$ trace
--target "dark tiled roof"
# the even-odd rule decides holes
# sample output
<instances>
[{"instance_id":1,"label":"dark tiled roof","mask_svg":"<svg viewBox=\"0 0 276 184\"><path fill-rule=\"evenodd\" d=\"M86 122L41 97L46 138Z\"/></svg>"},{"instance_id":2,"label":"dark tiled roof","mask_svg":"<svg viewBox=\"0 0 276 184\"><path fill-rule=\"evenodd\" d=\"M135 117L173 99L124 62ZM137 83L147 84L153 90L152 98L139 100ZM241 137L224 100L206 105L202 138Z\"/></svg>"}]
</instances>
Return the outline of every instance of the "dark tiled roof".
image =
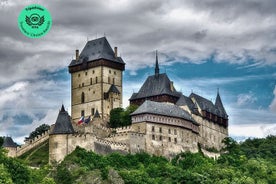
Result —
<instances>
[{"instance_id":1,"label":"dark tiled roof","mask_svg":"<svg viewBox=\"0 0 276 184\"><path fill-rule=\"evenodd\" d=\"M205 99L205 98L198 95L194 93L192 93L189 98L194 98L196 103L197 103L201 110L204 110L211 113L216 115L220 117L226 118L224 114L209 100Z\"/></svg>"},{"instance_id":2,"label":"dark tiled roof","mask_svg":"<svg viewBox=\"0 0 276 184\"><path fill-rule=\"evenodd\" d=\"M174 117L184 119L192 122L195 123L194 119L193 119L189 113L178 106L173 104L163 103L146 100L142 105L138 107L139 108L130 115L146 114L145 113L160 115Z\"/></svg>"},{"instance_id":3,"label":"dark tiled roof","mask_svg":"<svg viewBox=\"0 0 276 184\"><path fill-rule=\"evenodd\" d=\"M190 112L194 113L198 112L198 108L197 107L193 102L191 99L192 98L187 97L183 95L178 99L178 102L177 100L176 105L181 106L185 106L185 105L189 108Z\"/></svg>"},{"instance_id":4,"label":"dark tiled roof","mask_svg":"<svg viewBox=\"0 0 276 184\"><path fill-rule=\"evenodd\" d=\"M109 89L108 92L108 93L112 92L115 93L120 94L120 92L114 84L112 84Z\"/></svg>"},{"instance_id":5,"label":"dark tiled roof","mask_svg":"<svg viewBox=\"0 0 276 184\"><path fill-rule=\"evenodd\" d=\"M97 109L94 115L94 118L100 118L100 115Z\"/></svg>"},{"instance_id":6,"label":"dark tiled roof","mask_svg":"<svg viewBox=\"0 0 276 184\"><path fill-rule=\"evenodd\" d=\"M228 116L225 110L220 97L219 93L217 93L217 95L215 105L218 109L222 115L222 117L223 115L226 119Z\"/></svg>"},{"instance_id":7,"label":"dark tiled roof","mask_svg":"<svg viewBox=\"0 0 276 184\"><path fill-rule=\"evenodd\" d=\"M101 37L103 38L100 38L93 40L87 42L79 57L79 59L78 61L74 60L72 60L69 66L72 66L82 64L83 62L87 62L96 60L100 59L104 59L119 63L124 64L125 64L121 57L115 57L114 51L113 50L107 40L106 37Z\"/></svg>"},{"instance_id":8,"label":"dark tiled roof","mask_svg":"<svg viewBox=\"0 0 276 184\"><path fill-rule=\"evenodd\" d=\"M173 96L178 97L182 94L178 92L174 89L171 89L171 82L167 75L164 73L165 74L161 74L149 76L140 89L138 93L134 93L131 97L130 100L149 97L153 96L162 95L164 94Z\"/></svg>"},{"instance_id":9,"label":"dark tiled roof","mask_svg":"<svg viewBox=\"0 0 276 184\"><path fill-rule=\"evenodd\" d=\"M53 132L52 130L51 134L70 134L74 133L74 131L69 114L65 110L63 105L62 104L61 110L60 110L55 124L54 127Z\"/></svg>"},{"instance_id":10,"label":"dark tiled roof","mask_svg":"<svg viewBox=\"0 0 276 184\"><path fill-rule=\"evenodd\" d=\"M4 141L2 147L17 147L17 145L13 140L11 137L4 137Z\"/></svg>"}]
</instances>

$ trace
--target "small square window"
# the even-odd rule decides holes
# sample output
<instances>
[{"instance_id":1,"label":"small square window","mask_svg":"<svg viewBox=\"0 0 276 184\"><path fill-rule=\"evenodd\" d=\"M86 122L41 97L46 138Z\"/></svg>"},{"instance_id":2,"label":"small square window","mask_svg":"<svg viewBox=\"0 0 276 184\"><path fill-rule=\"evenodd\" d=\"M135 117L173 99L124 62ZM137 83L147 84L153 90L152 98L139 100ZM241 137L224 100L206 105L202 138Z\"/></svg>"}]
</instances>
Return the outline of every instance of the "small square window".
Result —
<instances>
[{"instance_id":1,"label":"small square window","mask_svg":"<svg viewBox=\"0 0 276 184\"><path fill-rule=\"evenodd\" d=\"M152 135L152 140L155 140L155 135Z\"/></svg>"}]
</instances>

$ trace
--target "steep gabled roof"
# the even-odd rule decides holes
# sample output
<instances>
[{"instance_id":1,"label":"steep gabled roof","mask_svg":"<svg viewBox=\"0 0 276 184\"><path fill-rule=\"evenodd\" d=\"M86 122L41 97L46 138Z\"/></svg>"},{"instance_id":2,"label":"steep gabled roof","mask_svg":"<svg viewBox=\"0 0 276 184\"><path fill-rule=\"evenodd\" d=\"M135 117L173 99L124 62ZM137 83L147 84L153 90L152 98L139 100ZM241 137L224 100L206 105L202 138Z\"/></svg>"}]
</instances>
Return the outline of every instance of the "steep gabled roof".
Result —
<instances>
[{"instance_id":1,"label":"steep gabled roof","mask_svg":"<svg viewBox=\"0 0 276 184\"><path fill-rule=\"evenodd\" d=\"M125 64L121 57L115 57L115 56L114 52L106 38L107 37L103 37L101 38L100 38L93 40L87 42L79 57L79 60L72 60L69 66L73 66L76 65L84 63L82 62L87 62L96 60L101 59L105 59L114 62L118 63Z\"/></svg>"},{"instance_id":2,"label":"steep gabled roof","mask_svg":"<svg viewBox=\"0 0 276 184\"><path fill-rule=\"evenodd\" d=\"M187 106L189 108L190 112L195 113L199 110L198 109L196 105L197 104L194 104L192 100L190 100L192 99L183 95L181 95L181 96L176 103L176 105L181 106Z\"/></svg>"},{"instance_id":3,"label":"steep gabled roof","mask_svg":"<svg viewBox=\"0 0 276 184\"><path fill-rule=\"evenodd\" d=\"M224 117L228 117L228 116L225 110L220 97L219 93L218 91L215 103L215 105L217 108L221 113Z\"/></svg>"},{"instance_id":4,"label":"steep gabled roof","mask_svg":"<svg viewBox=\"0 0 276 184\"><path fill-rule=\"evenodd\" d=\"M108 92L109 93L113 92L114 93L120 94L120 92L117 87L113 84L112 84L109 89Z\"/></svg>"},{"instance_id":5,"label":"steep gabled roof","mask_svg":"<svg viewBox=\"0 0 276 184\"><path fill-rule=\"evenodd\" d=\"M216 106L209 100L194 93L190 93L192 94L189 96L192 100L193 97L200 108L202 110L204 110L211 113L216 115L220 117L227 118L227 116L225 116L225 114L218 109L217 106Z\"/></svg>"},{"instance_id":6,"label":"steep gabled roof","mask_svg":"<svg viewBox=\"0 0 276 184\"><path fill-rule=\"evenodd\" d=\"M138 109L131 114L131 116L141 114L153 114L166 116L179 118L187 120L192 122L196 124L194 120L190 114L189 113L178 106L177 105L159 102L157 102L146 100L142 105L138 107Z\"/></svg>"},{"instance_id":7,"label":"steep gabled roof","mask_svg":"<svg viewBox=\"0 0 276 184\"><path fill-rule=\"evenodd\" d=\"M11 137L4 137L4 141L2 147L13 147L13 148L17 147L17 145L13 140Z\"/></svg>"},{"instance_id":8,"label":"steep gabled roof","mask_svg":"<svg viewBox=\"0 0 276 184\"><path fill-rule=\"evenodd\" d=\"M174 89L175 88L171 89L171 82L167 75L164 73L165 74L161 74L149 76L140 89L138 93L134 93L131 97L130 100L149 97L154 96L166 94L167 95L178 97L182 94L178 92Z\"/></svg>"},{"instance_id":9,"label":"steep gabled roof","mask_svg":"<svg viewBox=\"0 0 276 184\"><path fill-rule=\"evenodd\" d=\"M71 134L75 132L71 123L71 120L69 114L65 110L63 105L62 104L61 110L60 110L55 124L54 127L53 132L52 130L51 134Z\"/></svg>"}]
</instances>

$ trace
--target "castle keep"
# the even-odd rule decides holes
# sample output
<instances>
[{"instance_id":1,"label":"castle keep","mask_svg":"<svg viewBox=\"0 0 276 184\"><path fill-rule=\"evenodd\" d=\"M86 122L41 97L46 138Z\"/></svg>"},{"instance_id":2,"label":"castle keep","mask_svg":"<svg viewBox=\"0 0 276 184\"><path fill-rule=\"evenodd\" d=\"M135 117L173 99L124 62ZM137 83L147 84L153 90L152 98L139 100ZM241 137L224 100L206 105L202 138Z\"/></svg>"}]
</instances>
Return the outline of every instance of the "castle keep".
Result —
<instances>
[{"instance_id":1,"label":"castle keep","mask_svg":"<svg viewBox=\"0 0 276 184\"><path fill-rule=\"evenodd\" d=\"M160 155L170 158L179 153L185 151L198 152L199 144L203 152L207 155L214 157L219 155L208 151L212 149L220 150L223 146L221 142L224 138L228 136L228 116L224 108L219 92L217 94L215 103L197 94L193 93L187 96L176 90L172 82L166 73L160 73L157 52L155 60L155 70L153 74L147 78L137 93L133 93L129 100L131 104L140 106L131 114L132 126L114 129L107 126L109 119L110 110L117 108L122 106L122 90L123 86L122 81L125 64L121 57L118 57L117 48L112 49L105 37L90 41L88 41L81 53L76 49L76 58L72 60L69 66L69 71L71 75L71 117L65 110L63 104L60 110L56 121L49 132L33 141L33 143L38 142L41 138L49 140L49 162L59 162L63 160L66 155L70 153L78 146L94 151L101 154L106 154L112 152L129 153L146 152L151 154ZM22 154L23 149L27 150L30 143L17 149L16 157ZM79 119L89 120L81 124L78 123Z\"/></svg>"},{"instance_id":2,"label":"castle keep","mask_svg":"<svg viewBox=\"0 0 276 184\"><path fill-rule=\"evenodd\" d=\"M79 56L79 50L76 50L76 56L75 60L72 60L69 66L69 71L71 75L71 116L74 122L81 118L79 117L93 115L98 111L102 118L107 118L111 109L121 107L122 105L122 73L125 68L125 64L121 57L118 56L117 51L117 47L115 47L113 51L105 37L91 41L87 42L87 43Z\"/></svg>"}]
</instances>

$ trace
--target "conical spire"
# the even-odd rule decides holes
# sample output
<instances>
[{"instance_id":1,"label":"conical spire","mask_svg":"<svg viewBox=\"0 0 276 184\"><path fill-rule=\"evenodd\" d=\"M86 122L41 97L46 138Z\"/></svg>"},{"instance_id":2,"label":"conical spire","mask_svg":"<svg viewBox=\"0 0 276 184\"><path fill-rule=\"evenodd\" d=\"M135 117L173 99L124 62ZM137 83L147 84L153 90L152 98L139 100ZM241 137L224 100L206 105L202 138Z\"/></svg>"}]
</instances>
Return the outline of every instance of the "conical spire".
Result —
<instances>
[{"instance_id":1,"label":"conical spire","mask_svg":"<svg viewBox=\"0 0 276 184\"><path fill-rule=\"evenodd\" d=\"M65 109L63 103L60 111L62 112L65 112Z\"/></svg>"},{"instance_id":2,"label":"conical spire","mask_svg":"<svg viewBox=\"0 0 276 184\"><path fill-rule=\"evenodd\" d=\"M156 49L156 61L155 72L155 76L158 76L159 74L159 68L158 57L158 53Z\"/></svg>"},{"instance_id":3,"label":"conical spire","mask_svg":"<svg viewBox=\"0 0 276 184\"><path fill-rule=\"evenodd\" d=\"M223 113L223 116L227 117L227 114L222 103L221 98L219 93L219 89L217 92L216 102L215 100L215 105L219 110L219 111Z\"/></svg>"},{"instance_id":4,"label":"conical spire","mask_svg":"<svg viewBox=\"0 0 276 184\"><path fill-rule=\"evenodd\" d=\"M96 110L96 111L94 115L94 118L100 118L100 115L97 109Z\"/></svg>"},{"instance_id":5,"label":"conical spire","mask_svg":"<svg viewBox=\"0 0 276 184\"><path fill-rule=\"evenodd\" d=\"M74 133L74 131L71 121L70 117L67 112L68 111L65 111L64 105L62 105L61 110L60 110L55 124L54 127L53 132L52 130L51 134L70 134Z\"/></svg>"}]
</instances>

